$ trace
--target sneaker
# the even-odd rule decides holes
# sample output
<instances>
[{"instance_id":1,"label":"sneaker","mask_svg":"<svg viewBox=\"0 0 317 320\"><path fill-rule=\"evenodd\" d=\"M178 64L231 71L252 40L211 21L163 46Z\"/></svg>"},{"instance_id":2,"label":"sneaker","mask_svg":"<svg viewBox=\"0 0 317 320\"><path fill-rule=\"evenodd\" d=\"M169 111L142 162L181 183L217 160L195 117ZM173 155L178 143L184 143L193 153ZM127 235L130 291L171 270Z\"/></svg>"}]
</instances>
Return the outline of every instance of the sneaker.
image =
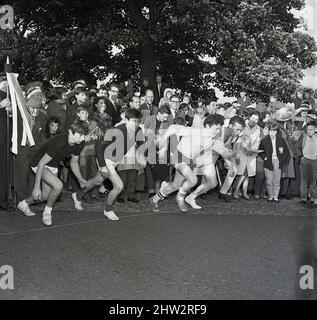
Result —
<instances>
[{"instance_id":1,"label":"sneaker","mask_svg":"<svg viewBox=\"0 0 317 320\"><path fill-rule=\"evenodd\" d=\"M259 195L255 195L254 198L254 199L259 200L260 198L260 196Z\"/></svg>"},{"instance_id":2,"label":"sneaker","mask_svg":"<svg viewBox=\"0 0 317 320\"><path fill-rule=\"evenodd\" d=\"M307 200L303 199L302 199L297 203L303 205L307 205L308 204Z\"/></svg>"},{"instance_id":3,"label":"sneaker","mask_svg":"<svg viewBox=\"0 0 317 320\"><path fill-rule=\"evenodd\" d=\"M106 217L110 220L114 221L118 221L119 219L119 218L112 210L108 212L104 210L104 213L105 217Z\"/></svg>"},{"instance_id":4,"label":"sneaker","mask_svg":"<svg viewBox=\"0 0 317 320\"><path fill-rule=\"evenodd\" d=\"M274 199L272 200L276 203L279 203L281 201L278 199Z\"/></svg>"},{"instance_id":5,"label":"sneaker","mask_svg":"<svg viewBox=\"0 0 317 320\"><path fill-rule=\"evenodd\" d=\"M80 201L76 201L74 204L76 210L81 211L83 211L84 210Z\"/></svg>"},{"instance_id":6,"label":"sneaker","mask_svg":"<svg viewBox=\"0 0 317 320\"><path fill-rule=\"evenodd\" d=\"M28 205L25 201L22 201L18 203L17 208L21 211L27 216L34 216L37 215L33 212L31 210Z\"/></svg>"},{"instance_id":7,"label":"sneaker","mask_svg":"<svg viewBox=\"0 0 317 320\"><path fill-rule=\"evenodd\" d=\"M186 206L184 198L177 195L175 199L178 207L181 212L186 212L188 211L188 207Z\"/></svg>"},{"instance_id":8,"label":"sneaker","mask_svg":"<svg viewBox=\"0 0 317 320\"><path fill-rule=\"evenodd\" d=\"M107 190L103 185L99 188L99 193L101 194L105 194Z\"/></svg>"},{"instance_id":9,"label":"sneaker","mask_svg":"<svg viewBox=\"0 0 317 320\"><path fill-rule=\"evenodd\" d=\"M267 200L267 201L272 202L273 200L272 196L271 198L270 196Z\"/></svg>"},{"instance_id":10,"label":"sneaker","mask_svg":"<svg viewBox=\"0 0 317 320\"><path fill-rule=\"evenodd\" d=\"M154 202L153 199L153 197L151 197L150 199L149 197L149 202L151 206L151 210L154 212L159 212L159 209L158 202Z\"/></svg>"},{"instance_id":11,"label":"sneaker","mask_svg":"<svg viewBox=\"0 0 317 320\"><path fill-rule=\"evenodd\" d=\"M196 210L202 209L202 207L198 205L197 204L195 198L191 193L190 195L188 195L185 199L185 201L194 209L198 209Z\"/></svg>"},{"instance_id":12,"label":"sneaker","mask_svg":"<svg viewBox=\"0 0 317 320\"><path fill-rule=\"evenodd\" d=\"M49 213L43 212L43 216L42 220L44 224L44 225L49 226L53 225L52 224L52 217L51 213Z\"/></svg>"}]
</instances>

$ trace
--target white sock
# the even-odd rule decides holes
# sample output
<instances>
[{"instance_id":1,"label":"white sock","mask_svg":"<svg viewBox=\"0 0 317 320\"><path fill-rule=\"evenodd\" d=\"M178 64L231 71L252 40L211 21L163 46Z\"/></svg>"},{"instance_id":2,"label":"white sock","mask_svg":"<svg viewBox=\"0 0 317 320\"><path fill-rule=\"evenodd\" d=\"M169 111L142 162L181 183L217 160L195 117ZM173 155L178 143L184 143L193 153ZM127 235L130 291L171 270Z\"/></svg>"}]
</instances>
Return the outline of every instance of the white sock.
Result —
<instances>
[{"instance_id":1,"label":"white sock","mask_svg":"<svg viewBox=\"0 0 317 320\"><path fill-rule=\"evenodd\" d=\"M72 193L72 198L75 203L77 202L81 202L77 199L77 197L76 193Z\"/></svg>"},{"instance_id":2,"label":"white sock","mask_svg":"<svg viewBox=\"0 0 317 320\"><path fill-rule=\"evenodd\" d=\"M51 214L52 210L52 208L51 208L46 205L44 209L43 213Z\"/></svg>"},{"instance_id":3,"label":"white sock","mask_svg":"<svg viewBox=\"0 0 317 320\"><path fill-rule=\"evenodd\" d=\"M28 205L26 201L24 199L22 202L21 200L21 205L28 207Z\"/></svg>"}]
</instances>

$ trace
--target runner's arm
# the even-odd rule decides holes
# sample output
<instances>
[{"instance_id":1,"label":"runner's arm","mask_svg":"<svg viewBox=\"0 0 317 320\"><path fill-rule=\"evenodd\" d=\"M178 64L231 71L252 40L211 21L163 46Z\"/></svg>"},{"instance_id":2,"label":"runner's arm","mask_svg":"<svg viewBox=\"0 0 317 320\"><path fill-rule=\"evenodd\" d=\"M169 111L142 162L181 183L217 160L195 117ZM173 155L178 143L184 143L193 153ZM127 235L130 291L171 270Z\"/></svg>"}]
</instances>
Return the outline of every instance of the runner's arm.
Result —
<instances>
[{"instance_id":1,"label":"runner's arm","mask_svg":"<svg viewBox=\"0 0 317 320\"><path fill-rule=\"evenodd\" d=\"M80 172L79 163L79 156L72 155L70 163L70 168L71 166L72 171L76 177L81 186L85 184L86 182L86 181L82 176Z\"/></svg>"}]
</instances>

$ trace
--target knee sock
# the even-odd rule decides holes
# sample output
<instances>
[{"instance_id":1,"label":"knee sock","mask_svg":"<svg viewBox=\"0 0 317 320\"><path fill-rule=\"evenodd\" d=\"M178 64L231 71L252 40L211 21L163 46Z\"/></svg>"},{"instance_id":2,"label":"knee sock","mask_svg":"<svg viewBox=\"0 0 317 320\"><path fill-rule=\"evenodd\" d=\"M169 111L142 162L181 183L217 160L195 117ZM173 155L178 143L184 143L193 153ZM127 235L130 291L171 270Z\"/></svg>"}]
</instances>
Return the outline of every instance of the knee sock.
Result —
<instances>
[{"instance_id":1,"label":"knee sock","mask_svg":"<svg viewBox=\"0 0 317 320\"><path fill-rule=\"evenodd\" d=\"M167 197L162 193L163 192L159 190L154 196L153 198L153 202L158 202L159 200L163 200Z\"/></svg>"}]
</instances>

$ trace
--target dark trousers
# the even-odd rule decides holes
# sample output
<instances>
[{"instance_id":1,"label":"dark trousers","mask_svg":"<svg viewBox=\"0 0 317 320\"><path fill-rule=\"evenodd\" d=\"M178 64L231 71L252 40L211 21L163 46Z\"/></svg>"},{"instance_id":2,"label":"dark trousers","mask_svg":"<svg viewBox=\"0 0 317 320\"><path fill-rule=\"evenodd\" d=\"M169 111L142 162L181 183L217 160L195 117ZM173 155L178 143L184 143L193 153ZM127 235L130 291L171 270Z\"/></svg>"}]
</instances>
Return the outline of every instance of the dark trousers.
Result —
<instances>
[{"instance_id":1,"label":"dark trousers","mask_svg":"<svg viewBox=\"0 0 317 320\"><path fill-rule=\"evenodd\" d=\"M154 179L151 166L148 163L145 168L145 176L147 188L148 193L154 193L156 192L156 188Z\"/></svg>"},{"instance_id":2,"label":"dark trousers","mask_svg":"<svg viewBox=\"0 0 317 320\"><path fill-rule=\"evenodd\" d=\"M256 173L254 187L254 194L258 196L265 195L266 192L265 175L263 164L264 163L262 159L261 158L257 158L256 165Z\"/></svg>"},{"instance_id":3,"label":"dark trousers","mask_svg":"<svg viewBox=\"0 0 317 320\"><path fill-rule=\"evenodd\" d=\"M300 172L301 176L300 189L300 193L301 199L307 199L307 195L309 192L311 200L317 201L317 184L316 186L317 180L317 160L311 160L306 158L302 158L300 162Z\"/></svg>"},{"instance_id":4,"label":"dark trousers","mask_svg":"<svg viewBox=\"0 0 317 320\"><path fill-rule=\"evenodd\" d=\"M130 169L126 170L122 170L118 171L118 173L123 183L124 188L121 194L122 198L123 197L127 196L128 199L131 199L135 197L136 182L137 176L137 170L133 169Z\"/></svg>"},{"instance_id":5,"label":"dark trousers","mask_svg":"<svg viewBox=\"0 0 317 320\"><path fill-rule=\"evenodd\" d=\"M35 178L33 174L30 169L31 162L32 156L36 149L25 146L26 147L19 146L18 151L15 162L15 189L18 202L22 201L30 196L34 187Z\"/></svg>"}]
</instances>

